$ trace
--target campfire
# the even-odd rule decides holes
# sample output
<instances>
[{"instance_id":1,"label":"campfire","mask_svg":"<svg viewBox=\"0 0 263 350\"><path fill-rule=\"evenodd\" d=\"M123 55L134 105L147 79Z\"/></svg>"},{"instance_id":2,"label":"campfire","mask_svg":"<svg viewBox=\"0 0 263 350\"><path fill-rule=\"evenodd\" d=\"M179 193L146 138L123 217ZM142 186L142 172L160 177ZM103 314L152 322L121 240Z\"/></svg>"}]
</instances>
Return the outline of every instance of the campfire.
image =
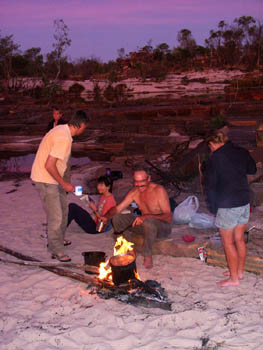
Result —
<instances>
[{"instance_id":1,"label":"campfire","mask_svg":"<svg viewBox=\"0 0 263 350\"><path fill-rule=\"evenodd\" d=\"M169 302L165 291L157 281L149 280L145 282L141 281L136 266L136 257L133 248L133 243L127 241L124 237L119 236L114 247L114 255L104 263L101 263L99 269L99 274L98 278L101 282L101 286L97 286L95 291L97 295L104 299L114 298L122 302L134 305L140 305L146 307L156 307L171 311L171 303ZM91 293L95 292L93 287Z\"/></svg>"},{"instance_id":2,"label":"campfire","mask_svg":"<svg viewBox=\"0 0 263 350\"><path fill-rule=\"evenodd\" d=\"M114 249L114 253L112 257L104 263L101 263L99 269L99 279L103 280L107 279L108 280L113 281L113 283L117 285L123 282L126 282L133 278L140 280L139 276L136 270L135 256L133 248L133 243L126 240L123 236L119 236L115 244Z\"/></svg>"},{"instance_id":3,"label":"campfire","mask_svg":"<svg viewBox=\"0 0 263 350\"><path fill-rule=\"evenodd\" d=\"M19 261L13 261L0 259L2 262L22 265L27 266L33 266L41 268L60 275L74 279L86 284L90 294L95 294L104 299L114 298L122 302L136 306L141 306L155 308L159 308L171 311L171 304L164 290L158 282L153 280L142 281L139 277L136 266L136 258L133 249L133 243L126 241L123 237L119 237L114 248L114 255L105 263L101 264L99 269L98 257L100 263L105 257L105 252L84 252L83 254L85 261L84 265L73 263L57 263L43 262L30 256L25 255L7 248L0 245L0 250L21 260ZM84 270L85 273L74 272L70 268ZM93 276L85 274L90 272ZM98 276L93 275L98 274Z\"/></svg>"}]
</instances>

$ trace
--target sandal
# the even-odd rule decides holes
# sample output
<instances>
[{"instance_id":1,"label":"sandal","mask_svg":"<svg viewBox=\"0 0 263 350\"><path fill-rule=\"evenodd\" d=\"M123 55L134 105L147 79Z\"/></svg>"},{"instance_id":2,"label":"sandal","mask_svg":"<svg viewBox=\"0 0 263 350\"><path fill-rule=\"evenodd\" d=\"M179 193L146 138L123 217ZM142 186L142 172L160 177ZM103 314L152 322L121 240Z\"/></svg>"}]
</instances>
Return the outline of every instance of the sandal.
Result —
<instances>
[{"instance_id":1,"label":"sandal","mask_svg":"<svg viewBox=\"0 0 263 350\"><path fill-rule=\"evenodd\" d=\"M56 259L60 261L61 262L70 262L71 260L72 259L68 256L61 253L57 253L59 254L52 254L51 258L54 259Z\"/></svg>"}]
</instances>

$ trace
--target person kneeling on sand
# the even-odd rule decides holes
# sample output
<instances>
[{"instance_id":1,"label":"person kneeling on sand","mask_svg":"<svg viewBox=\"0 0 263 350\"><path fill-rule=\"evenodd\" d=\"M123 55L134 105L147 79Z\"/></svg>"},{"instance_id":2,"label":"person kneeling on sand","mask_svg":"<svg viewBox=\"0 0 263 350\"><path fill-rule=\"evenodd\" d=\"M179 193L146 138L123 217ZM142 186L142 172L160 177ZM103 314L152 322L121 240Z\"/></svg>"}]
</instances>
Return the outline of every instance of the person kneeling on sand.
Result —
<instances>
[{"instance_id":1,"label":"person kneeling on sand","mask_svg":"<svg viewBox=\"0 0 263 350\"><path fill-rule=\"evenodd\" d=\"M231 286L236 286L240 284L240 280L244 278L244 269L246 257L246 246L244 240L244 231L249 218L250 208L249 199L249 188L247 178L247 174L255 174L257 169L255 162L247 150L234 146L223 133L219 132L206 139L212 154L208 160L205 175L205 185L207 197L211 212L216 214L216 219L215 224L219 229L223 244L229 271L225 271L224 275L230 278L216 283L219 287Z\"/></svg>"},{"instance_id":2,"label":"person kneeling on sand","mask_svg":"<svg viewBox=\"0 0 263 350\"><path fill-rule=\"evenodd\" d=\"M92 215L81 207L74 203L70 203L69 205L68 222L67 227L74 219L78 225L87 233L92 234L96 234L102 232L109 231L110 225L106 226L105 224L103 230L99 232L97 230L97 226L101 216L105 215L111 208L116 206L116 202L112 193L112 181L110 177L106 176L100 176L97 181L97 189L100 196L99 201L97 207L94 203L89 196L85 196L86 201L93 213Z\"/></svg>"},{"instance_id":3,"label":"person kneeling on sand","mask_svg":"<svg viewBox=\"0 0 263 350\"><path fill-rule=\"evenodd\" d=\"M162 238L167 237L171 234L172 220L172 215L168 195L165 189L161 186L152 182L147 168L143 165L137 165L134 170L133 176L134 182L134 186L128 193L122 202L110 210L102 219L105 222L112 218L112 223L116 234L123 234L125 238L132 242L129 232L144 236L144 241L142 253L144 257L144 266L147 268L153 268L152 254L153 244L157 238ZM137 204L142 214L143 215L135 217L132 213L126 214L120 213L134 201Z\"/></svg>"}]
</instances>

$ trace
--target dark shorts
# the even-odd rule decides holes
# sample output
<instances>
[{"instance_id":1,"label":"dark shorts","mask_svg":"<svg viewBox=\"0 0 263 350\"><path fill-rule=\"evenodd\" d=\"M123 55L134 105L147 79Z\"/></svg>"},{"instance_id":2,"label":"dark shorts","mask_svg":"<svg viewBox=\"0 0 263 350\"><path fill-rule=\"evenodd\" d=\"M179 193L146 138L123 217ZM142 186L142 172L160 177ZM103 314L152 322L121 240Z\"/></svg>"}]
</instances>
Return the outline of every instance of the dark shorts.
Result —
<instances>
[{"instance_id":1,"label":"dark shorts","mask_svg":"<svg viewBox=\"0 0 263 350\"><path fill-rule=\"evenodd\" d=\"M250 210L250 204L247 204L247 205L239 207L231 208L219 208L217 212L215 223L215 226L219 228L226 229L231 229L237 226L238 225L242 225L247 224L248 220L249 220Z\"/></svg>"}]
</instances>

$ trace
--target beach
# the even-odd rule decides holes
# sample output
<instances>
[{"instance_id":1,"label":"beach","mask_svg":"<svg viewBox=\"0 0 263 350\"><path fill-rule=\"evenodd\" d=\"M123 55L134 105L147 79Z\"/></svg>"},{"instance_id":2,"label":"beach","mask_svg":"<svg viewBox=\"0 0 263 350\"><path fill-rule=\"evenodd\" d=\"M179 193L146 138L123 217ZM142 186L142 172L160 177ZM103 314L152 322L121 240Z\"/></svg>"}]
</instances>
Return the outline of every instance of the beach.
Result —
<instances>
[{"instance_id":1,"label":"beach","mask_svg":"<svg viewBox=\"0 0 263 350\"><path fill-rule=\"evenodd\" d=\"M225 270L219 267L209 266L198 259L160 255L154 255L154 267L150 271L143 267L141 255L136 258L137 269L143 281L153 279L159 282L165 290L172 305L172 312L156 308L147 308L125 304L113 299L103 300L84 283L66 277L62 277L37 267L21 266L1 261L0 278L1 282L0 303L0 348L4 350L49 350L53 349L74 350L129 350L133 349L156 350L164 349L193 350L247 350L262 349L263 339L262 331L263 321L263 280L261 276L247 272L239 287L218 288L215 282L223 278L222 274ZM0 181L1 200L0 205L0 245L42 261L52 262L46 248L46 239L40 237L45 231L46 218L37 192L29 179ZM74 263L83 263L82 251L103 250L109 258L113 253L114 239L109 233L94 235L86 234L75 224L71 224L65 237L73 242L65 251L71 256ZM0 251L0 259L17 261L17 259ZM80 199L69 193L68 200L77 203ZM72 179L77 184L79 174L76 169Z\"/></svg>"}]
</instances>

